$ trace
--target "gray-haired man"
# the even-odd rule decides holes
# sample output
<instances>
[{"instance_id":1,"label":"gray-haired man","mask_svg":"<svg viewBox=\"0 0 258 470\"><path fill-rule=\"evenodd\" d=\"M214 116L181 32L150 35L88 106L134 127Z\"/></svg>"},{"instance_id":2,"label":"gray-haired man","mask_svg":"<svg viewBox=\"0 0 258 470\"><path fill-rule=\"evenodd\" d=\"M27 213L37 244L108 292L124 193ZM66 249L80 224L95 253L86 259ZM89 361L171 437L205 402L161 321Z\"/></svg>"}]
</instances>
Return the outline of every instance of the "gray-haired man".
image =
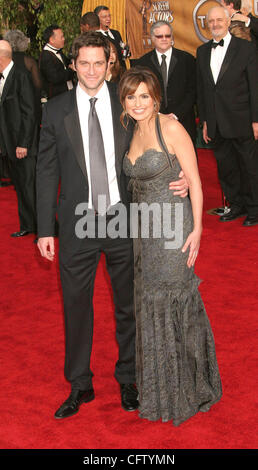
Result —
<instances>
[{"instance_id":1,"label":"gray-haired man","mask_svg":"<svg viewBox=\"0 0 258 470\"><path fill-rule=\"evenodd\" d=\"M173 31L171 24L165 21L159 21L152 25L150 33L154 49L136 61L136 65L146 66L154 72L159 80L161 87L163 97L160 112L167 114L174 113L190 135L194 143L195 142L196 132L194 106L196 99L196 79L195 60L192 55L184 51L174 48Z\"/></svg>"}]
</instances>

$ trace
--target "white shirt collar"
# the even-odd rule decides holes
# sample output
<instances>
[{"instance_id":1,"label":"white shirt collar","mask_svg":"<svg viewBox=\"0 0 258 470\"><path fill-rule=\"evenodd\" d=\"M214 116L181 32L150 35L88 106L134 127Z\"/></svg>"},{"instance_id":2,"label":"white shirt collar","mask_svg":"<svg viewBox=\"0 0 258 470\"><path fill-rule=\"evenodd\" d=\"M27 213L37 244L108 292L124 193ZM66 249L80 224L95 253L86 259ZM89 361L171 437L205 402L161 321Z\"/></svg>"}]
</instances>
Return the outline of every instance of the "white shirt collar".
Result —
<instances>
[{"instance_id":1,"label":"white shirt collar","mask_svg":"<svg viewBox=\"0 0 258 470\"><path fill-rule=\"evenodd\" d=\"M52 52L59 53L59 49L58 49L53 46L49 44L47 44L44 46L44 50L47 50Z\"/></svg>"},{"instance_id":2,"label":"white shirt collar","mask_svg":"<svg viewBox=\"0 0 258 470\"><path fill-rule=\"evenodd\" d=\"M11 59L11 61L8 65L3 71L2 73L5 81L14 64L14 63Z\"/></svg>"},{"instance_id":3,"label":"white shirt collar","mask_svg":"<svg viewBox=\"0 0 258 470\"><path fill-rule=\"evenodd\" d=\"M94 97L96 97L99 101L99 99L101 100L106 97L108 93L109 95L108 88L105 80L103 84L103 85ZM93 96L88 95L88 93L81 87L80 82L78 82L77 89L77 96L78 98L82 97L83 99L87 98L89 101Z\"/></svg>"},{"instance_id":4,"label":"white shirt collar","mask_svg":"<svg viewBox=\"0 0 258 470\"><path fill-rule=\"evenodd\" d=\"M224 38L223 37L224 41L224 48L225 46L227 47L229 45L232 35L228 32ZM218 41L214 39L212 40L217 43Z\"/></svg>"},{"instance_id":5,"label":"white shirt collar","mask_svg":"<svg viewBox=\"0 0 258 470\"><path fill-rule=\"evenodd\" d=\"M172 53L172 47L171 47L165 52L160 52L156 49L155 48L158 58L158 59L161 64L162 58L161 56L164 55L162 54L166 55L166 56L168 60L167 62L169 63Z\"/></svg>"}]
</instances>

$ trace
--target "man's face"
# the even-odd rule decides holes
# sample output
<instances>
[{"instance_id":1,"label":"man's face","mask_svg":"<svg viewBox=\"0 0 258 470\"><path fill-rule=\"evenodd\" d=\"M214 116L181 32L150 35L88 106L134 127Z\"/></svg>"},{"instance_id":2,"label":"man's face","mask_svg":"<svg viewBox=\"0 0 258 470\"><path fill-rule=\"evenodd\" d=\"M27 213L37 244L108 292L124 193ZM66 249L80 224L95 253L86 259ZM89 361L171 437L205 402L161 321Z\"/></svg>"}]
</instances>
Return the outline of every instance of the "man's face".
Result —
<instances>
[{"instance_id":1,"label":"man's face","mask_svg":"<svg viewBox=\"0 0 258 470\"><path fill-rule=\"evenodd\" d=\"M95 96L99 90L102 86L105 79L108 64L105 55L103 47L86 47L84 46L80 48L78 57L74 65L76 72L77 72L78 80L82 88L91 96Z\"/></svg>"},{"instance_id":2,"label":"man's face","mask_svg":"<svg viewBox=\"0 0 258 470\"><path fill-rule=\"evenodd\" d=\"M101 10L98 14L100 21L100 28L105 30L109 28L111 23L111 15L109 10Z\"/></svg>"},{"instance_id":3,"label":"man's face","mask_svg":"<svg viewBox=\"0 0 258 470\"><path fill-rule=\"evenodd\" d=\"M214 39L219 41L221 39L225 37L228 32L228 29L230 24L230 20L231 19L226 16L226 12L222 8L218 7L218 8L214 7L210 12L208 16L208 26Z\"/></svg>"},{"instance_id":4,"label":"man's face","mask_svg":"<svg viewBox=\"0 0 258 470\"><path fill-rule=\"evenodd\" d=\"M154 34L151 38L154 46L159 52L163 53L167 51L171 46L172 40L172 34L170 29L168 25L164 25L154 30Z\"/></svg>"},{"instance_id":5,"label":"man's face","mask_svg":"<svg viewBox=\"0 0 258 470\"><path fill-rule=\"evenodd\" d=\"M65 40L63 32L61 29L56 29L58 30L54 30L54 32L52 36L50 37L49 42L51 45L57 49L60 49L64 47L64 44Z\"/></svg>"}]
</instances>

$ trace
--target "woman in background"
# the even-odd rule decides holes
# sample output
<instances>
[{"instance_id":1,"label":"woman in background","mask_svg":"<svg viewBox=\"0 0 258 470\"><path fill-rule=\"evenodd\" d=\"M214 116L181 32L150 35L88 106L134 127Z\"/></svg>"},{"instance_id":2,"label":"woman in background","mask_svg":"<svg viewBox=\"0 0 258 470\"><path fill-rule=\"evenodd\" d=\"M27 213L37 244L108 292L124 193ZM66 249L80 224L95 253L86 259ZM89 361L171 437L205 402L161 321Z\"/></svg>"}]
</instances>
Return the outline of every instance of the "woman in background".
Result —
<instances>
[{"instance_id":1,"label":"woman in background","mask_svg":"<svg viewBox=\"0 0 258 470\"><path fill-rule=\"evenodd\" d=\"M116 48L114 44L110 41L110 57L106 76L106 80L109 81L117 83L119 82L122 76L125 71L124 67L122 67L118 59L118 56Z\"/></svg>"},{"instance_id":2,"label":"woman in background","mask_svg":"<svg viewBox=\"0 0 258 470\"><path fill-rule=\"evenodd\" d=\"M30 43L30 39L20 30L8 30L4 35L4 39L9 42L12 48L13 54L13 62L18 66L26 69L29 73L34 87L37 119L40 124L41 116L41 97L42 81L38 65L35 59L26 53Z\"/></svg>"}]
</instances>

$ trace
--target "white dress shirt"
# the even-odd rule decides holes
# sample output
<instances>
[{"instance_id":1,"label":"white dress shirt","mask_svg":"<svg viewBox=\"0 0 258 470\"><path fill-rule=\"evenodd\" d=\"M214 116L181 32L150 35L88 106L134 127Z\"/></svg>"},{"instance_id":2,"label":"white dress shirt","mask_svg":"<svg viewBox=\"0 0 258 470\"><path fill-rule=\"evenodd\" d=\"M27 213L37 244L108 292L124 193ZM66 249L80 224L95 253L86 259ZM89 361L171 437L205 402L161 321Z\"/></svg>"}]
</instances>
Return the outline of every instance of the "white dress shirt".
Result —
<instances>
[{"instance_id":1,"label":"white dress shirt","mask_svg":"<svg viewBox=\"0 0 258 470\"><path fill-rule=\"evenodd\" d=\"M100 29L98 30L97 31L97 32L101 32L103 35L107 36L107 35L112 39L114 40L115 39L112 33L109 29L107 30Z\"/></svg>"},{"instance_id":2,"label":"white dress shirt","mask_svg":"<svg viewBox=\"0 0 258 470\"><path fill-rule=\"evenodd\" d=\"M107 170L111 207L121 200L119 192L115 164L115 152L113 124L112 112L109 91L105 81L99 91L95 96L97 99L95 107L99 120L103 138ZM78 83L76 92L76 96L83 143L86 166L88 176L89 192L89 197L88 206L90 209L93 207L92 202L91 181L90 172L89 147L88 126L88 119L90 108L90 99L93 96L89 96Z\"/></svg>"},{"instance_id":3,"label":"white dress shirt","mask_svg":"<svg viewBox=\"0 0 258 470\"><path fill-rule=\"evenodd\" d=\"M11 70L14 64L14 63L11 59L11 61L8 65L3 71L2 74L3 76L0 81L0 98L2 95L3 89L7 78L9 73Z\"/></svg>"},{"instance_id":4,"label":"white dress shirt","mask_svg":"<svg viewBox=\"0 0 258 470\"><path fill-rule=\"evenodd\" d=\"M51 51L49 52L55 53L56 57L61 61L65 69L66 69L66 66L63 61L61 54L57 51L60 51L54 47L49 45L50 44L46 44L44 47L44 50ZM73 88L73 84L71 80L70 80L66 82L67 84L68 90L72 89Z\"/></svg>"},{"instance_id":5,"label":"white dress shirt","mask_svg":"<svg viewBox=\"0 0 258 470\"><path fill-rule=\"evenodd\" d=\"M161 66L162 60L162 56L163 54L166 55L167 74L168 74L170 63L171 58L172 54L172 47L165 52L159 52L156 48L156 51L159 63Z\"/></svg>"},{"instance_id":6,"label":"white dress shirt","mask_svg":"<svg viewBox=\"0 0 258 470\"><path fill-rule=\"evenodd\" d=\"M222 39L224 39L224 45L222 46L217 46L216 48L212 48L211 51L210 65L215 84L216 83L220 72L221 67L227 51L229 45L232 37L230 33L228 32L226 36ZM217 41L213 40L215 41L213 42L219 42Z\"/></svg>"}]
</instances>

